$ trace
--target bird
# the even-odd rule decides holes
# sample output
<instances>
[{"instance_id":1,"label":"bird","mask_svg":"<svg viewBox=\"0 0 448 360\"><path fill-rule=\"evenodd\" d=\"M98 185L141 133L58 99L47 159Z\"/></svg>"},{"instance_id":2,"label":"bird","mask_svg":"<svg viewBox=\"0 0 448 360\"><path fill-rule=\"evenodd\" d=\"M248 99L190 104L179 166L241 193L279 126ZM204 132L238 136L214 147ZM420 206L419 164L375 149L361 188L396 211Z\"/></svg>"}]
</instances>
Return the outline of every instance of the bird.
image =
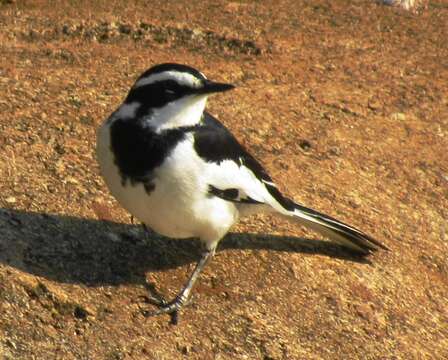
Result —
<instances>
[{"instance_id":1,"label":"bird","mask_svg":"<svg viewBox=\"0 0 448 360\"><path fill-rule=\"evenodd\" d=\"M124 101L103 123L98 130L96 154L101 174L112 195L131 215L156 232L164 236L174 238L198 238L202 251L200 259L180 292L170 302L162 298L157 302L158 308L150 315L169 314L175 317L190 300L193 287L203 269L216 252L217 245L239 219L253 214L264 213L276 214L291 219L356 252L365 255L387 247L365 233L332 217L301 205L283 195L265 169L222 123L206 110L206 102L210 95L235 89L233 84L211 81L203 73L188 65L173 63L161 63L150 68L139 76L129 91Z\"/></svg>"}]
</instances>

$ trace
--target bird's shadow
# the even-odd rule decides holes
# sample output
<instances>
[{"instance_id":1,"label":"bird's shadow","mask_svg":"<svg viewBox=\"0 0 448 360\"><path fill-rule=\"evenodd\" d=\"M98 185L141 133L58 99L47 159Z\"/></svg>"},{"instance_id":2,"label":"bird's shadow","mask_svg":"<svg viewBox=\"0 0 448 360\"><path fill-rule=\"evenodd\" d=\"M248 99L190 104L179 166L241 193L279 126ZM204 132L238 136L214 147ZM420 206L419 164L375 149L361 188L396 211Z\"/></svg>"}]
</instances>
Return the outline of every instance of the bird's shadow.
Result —
<instances>
[{"instance_id":1,"label":"bird's shadow","mask_svg":"<svg viewBox=\"0 0 448 360\"><path fill-rule=\"evenodd\" d=\"M68 216L29 212L9 209L0 209L0 263L9 265L26 272L59 282L83 284L89 286L115 285L125 283L144 283L145 273L169 269L198 261L200 252L198 242L194 240L175 240L163 237L153 233L146 234L140 225L133 225ZM229 249L271 250L281 252L291 252L309 254L317 254L362 263L370 263L365 257L351 252L342 247L325 241L291 237L276 236L263 234L230 233L220 243L218 251L225 251Z\"/></svg>"}]
</instances>

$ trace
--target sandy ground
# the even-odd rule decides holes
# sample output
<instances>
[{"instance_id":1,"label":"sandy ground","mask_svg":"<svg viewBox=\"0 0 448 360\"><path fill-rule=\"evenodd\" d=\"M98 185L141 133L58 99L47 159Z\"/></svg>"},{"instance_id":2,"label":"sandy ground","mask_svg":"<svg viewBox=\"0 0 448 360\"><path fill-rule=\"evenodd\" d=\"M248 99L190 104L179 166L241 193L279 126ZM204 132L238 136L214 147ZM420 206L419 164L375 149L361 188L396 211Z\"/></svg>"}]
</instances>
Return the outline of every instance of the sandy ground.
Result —
<instances>
[{"instance_id":1,"label":"sandy ground","mask_svg":"<svg viewBox=\"0 0 448 360\"><path fill-rule=\"evenodd\" d=\"M5 359L448 359L448 44L448 6L445 0L430 1L426 9L415 13L362 0L208 1L97 1L44 2L31 1L0 1L0 355ZM205 270L196 289L193 304L182 313L177 327L170 324L168 316L147 319L149 289L172 297L183 284L200 252L195 241L176 241L143 232L109 195L98 173L94 155L96 128L118 106L138 74L154 64L169 61L194 65L214 80L234 82L239 88L209 100L209 110L220 118L268 169L280 188L299 202L357 226L392 249L363 259L330 244L316 234L272 217L257 217L243 221L222 241L217 256Z\"/></svg>"}]
</instances>

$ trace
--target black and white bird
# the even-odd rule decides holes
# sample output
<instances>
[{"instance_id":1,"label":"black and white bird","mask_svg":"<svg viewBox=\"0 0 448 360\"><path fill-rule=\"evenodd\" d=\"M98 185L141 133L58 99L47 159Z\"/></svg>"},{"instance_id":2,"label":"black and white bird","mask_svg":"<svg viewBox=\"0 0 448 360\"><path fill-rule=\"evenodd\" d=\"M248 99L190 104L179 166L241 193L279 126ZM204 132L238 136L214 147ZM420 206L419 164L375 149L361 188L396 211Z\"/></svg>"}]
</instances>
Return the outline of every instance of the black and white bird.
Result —
<instances>
[{"instance_id":1,"label":"black and white bird","mask_svg":"<svg viewBox=\"0 0 448 360\"><path fill-rule=\"evenodd\" d=\"M165 236L175 238L199 238L204 250L201 258L187 282L175 299L169 302L162 301L156 313L176 313L189 300L193 286L203 268L214 254L218 243L241 217L257 213L274 213L291 218L336 242L364 254L386 247L364 233L331 217L300 205L282 195L264 168L237 140L227 128L205 110L207 98L212 94L233 89L233 85L208 80L205 75L193 68L185 65L167 63L154 66L140 76L130 90L123 104L107 119L99 130L97 141L97 155L101 173L112 194L125 209L151 229Z\"/></svg>"}]
</instances>

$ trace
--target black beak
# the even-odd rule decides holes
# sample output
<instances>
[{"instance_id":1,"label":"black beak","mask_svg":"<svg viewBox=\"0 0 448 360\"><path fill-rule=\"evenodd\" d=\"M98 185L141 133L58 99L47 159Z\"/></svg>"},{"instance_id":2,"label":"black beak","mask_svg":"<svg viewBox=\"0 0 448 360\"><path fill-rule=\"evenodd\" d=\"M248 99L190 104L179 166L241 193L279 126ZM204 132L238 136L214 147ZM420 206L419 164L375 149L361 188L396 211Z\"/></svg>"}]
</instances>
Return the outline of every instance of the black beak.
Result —
<instances>
[{"instance_id":1,"label":"black beak","mask_svg":"<svg viewBox=\"0 0 448 360\"><path fill-rule=\"evenodd\" d=\"M198 94L208 94L227 91L235 88L235 86L231 84L221 83L205 80L203 86L195 91Z\"/></svg>"}]
</instances>

